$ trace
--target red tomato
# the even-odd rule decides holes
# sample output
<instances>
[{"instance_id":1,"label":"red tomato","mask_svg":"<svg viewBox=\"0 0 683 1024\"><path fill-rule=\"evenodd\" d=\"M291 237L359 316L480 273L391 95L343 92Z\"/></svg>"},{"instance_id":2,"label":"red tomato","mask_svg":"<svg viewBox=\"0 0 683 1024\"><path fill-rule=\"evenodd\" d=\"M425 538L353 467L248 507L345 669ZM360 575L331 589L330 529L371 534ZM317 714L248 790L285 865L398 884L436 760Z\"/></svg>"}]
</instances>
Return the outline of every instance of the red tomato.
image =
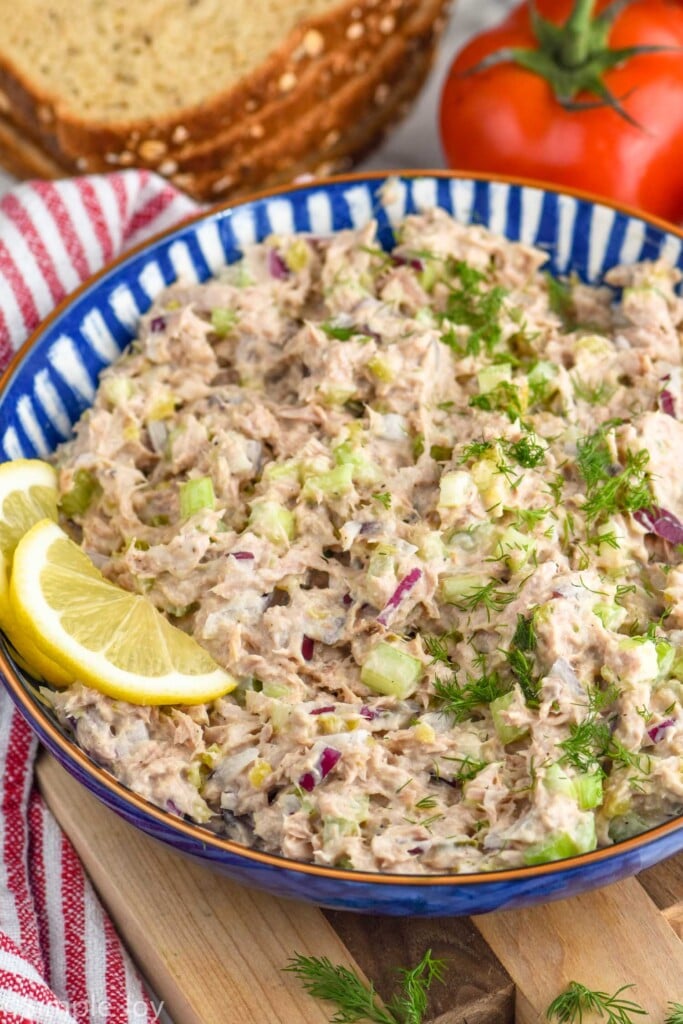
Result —
<instances>
[{"instance_id":1,"label":"red tomato","mask_svg":"<svg viewBox=\"0 0 683 1024\"><path fill-rule=\"evenodd\" d=\"M500 26L476 36L456 57L447 76L442 95L440 113L441 140L450 168L496 173L570 186L611 198L676 223L683 220L683 0L633 0L617 12L607 40L610 49L634 46L667 47L666 51L638 54L605 71L602 79L634 124L594 93L580 92L574 102L594 106L574 110L564 107L545 78L506 59L480 70L470 70L497 51L513 47L538 50L540 45L531 27L529 3L521 3ZM574 10L571 0L536 0L539 13L561 26ZM597 0L596 13L609 6L608 0Z\"/></svg>"}]
</instances>

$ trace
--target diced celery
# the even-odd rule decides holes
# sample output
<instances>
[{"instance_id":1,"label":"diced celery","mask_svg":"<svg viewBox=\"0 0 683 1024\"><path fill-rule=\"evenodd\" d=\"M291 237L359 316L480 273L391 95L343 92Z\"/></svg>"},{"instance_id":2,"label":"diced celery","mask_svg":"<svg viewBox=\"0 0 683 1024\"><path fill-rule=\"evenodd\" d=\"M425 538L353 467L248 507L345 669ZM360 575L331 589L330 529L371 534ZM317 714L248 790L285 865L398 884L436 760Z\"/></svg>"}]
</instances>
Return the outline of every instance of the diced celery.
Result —
<instances>
[{"instance_id":1,"label":"diced celery","mask_svg":"<svg viewBox=\"0 0 683 1024\"><path fill-rule=\"evenodd\" d=\"M213 509L215 505L215 497L212 479L207 476L187 480L181 484L179 490L180 514L182 519L187 519L201 510L206 509Z\"/></svg>"},{"instance_id":2,"label":"diced celery","mask_svg":"<svg viewBox=\"0 0 683 1024\"><path fill-rule=\"evenodd\" d=\"M265 696L279 700L287 697L290 693L290 689L286 683L280 683L272 681L265 681L263 684L262 691Z\"/></svg>"},{"instance_id":3,"label":"diced celery","mask_svg":"<svg viewBox=\"0 0 683 1024\"><path fill-rule=\"evenodd\" d=\"M493 364L484 367L477 372L477 378L480 394L485 394L491 392L503 382L510 382L512 378L512 367L510 363L501 363L499 364Z\"/></svg>"},{"instance_id":4,"label":"diced celery","mask_svg":"<svg viewBox=\"0 0 683 1024\"><path fill-rule=\"evenodd\" d=\"M603 778L600 772L590 772L580 773L573 777L568 776L559 763L554 763L548 767L545 774L544 781L547 788L552 792L562 793L576 800L581 810L589 810L601 805L603 796Z\"/></svg>"},{"instance_id":5,"label":"diced celery","mask_svg":"<svg viewBox=\"0 0 683 1024\"><path fill-rule=\"evenodd\" d=\"M428 745L434 743L436 738L436 734L434 728L427 722L420 721L413 727L413 733L418 742Z\"/></svg>"},{"instance_id":6,"label":"diced celery","mask_svg":"<svg viewBox=\"0 0 683 1024\"><path fill-rule=\"evenodd\" d=\"M363 485L373 485L381 479L382 473L379 467L369 459L362 447L354 446L352 442L347 440L333 449L333 456L337 466L351 466L353 480Z\"/></svg>"},{"instance_id":7,"label":"diced celery","mask_svg":"<svg viewBox=\"0 0 683 1024\"><path fill-rule=\"evenodd\" d=\"M113 407L121 408L124 407L133 394L134 389L132 381L127 378L116 376L111 376L103 379L101 383L101 392L106 400Z\"/></svg>"},{"instance_id":8,"label":"diced celery","mask_svg":"<svg viewBox=\"0 0 683 1024\"><path fill-rule=\"evenodd\" d=\"M237 323L238 318L236 311L228 308L217 307L212 310L211 315L211 324L214 331L219 337L225 337L233 330Z\"/></svg>"},{"instance_id":9,"label":"diced celery","mask_svg":"<svg viewBox=\"0 0 683 1024\"><path fill-rule=\"evenodd\" d=\"M281 462L272 462L265 466L262 475L262 479L274 481L285 479L299 480L301 468L299 462L294 459L288 459Z\"/></svg>"},{"instance_id":10,"label":"diced celery","mask_svg":"<svg viewBox=\"0 0 683 1024\"><path fill-rule=\"evenodd\" d=\"M536 542L535 538L518 530L512 526L508 526L500 535L498 539L498 551L503 557L507 565L516 572L526 564L536 548Z\"/></svg>"},{"instance_id":11,"label":"diced celery","mask_svg":"<svg viewBox=\"0 0 683 1024\"><path fill-rule=\"evenodd\" d=\"M379 545L373 552L369 560L367 571L369 575L379 577L395 571L395 563L394 559L395 551L393 548L387 546Z\"/></svg>"},{"instance_id":12,"label":"diced celery","mask_svg":"<svg viewBox=\"0 0 683 1024\"><path fill-rule=\"evenodd\" d=\"M463 470L456 470L442 474L439 486L440 493L438 506L446 508L456 508L461 507L477 496L476 487L470 473Z\"/></svg>"},{"instance_id":13,"label":"diced celery","mask_svg":"<svg viewBox=\"0 0 683 1024\"><path fill-rule=\"evenodd\" d=\"M401 699L405 699L414 694L423 671L422 662L394 645L381 641L370 652L361 668L361 682L373 691Z\"/></svg>"},{"instance_id":14,"label":"diced celery","mask_svg":"<svg viewBox=\"0 0 683 1024\"><path fill-rule=\"evenodd\" d=\"M147 421L163 420L174 415L176 404L176 398L172 393L168 392L156 396L151 406L147 412Z\"/></svg>"},{"instance_id":15,"label":"diced celery","mask_svg":"<svg viewBox=\"0 0 683 1024\"><path fill-rule=\"evenodd\" d=\"M292 242L287 249L284 258L286 264L289 270L296 272L303 270L308 264L310 260L311 252L308 245L304 239L300 238Z\"/></svg>"},{"instance_id":16,"label":"diced celery","mask_svg":"<svg viewBox=\"0 0 683 1024\"><path fill-rule=\"evenodd\" d=\"M371 374L378 380L383 383L390 383L394 381L395 377L394 371L390 364L379 356L374 356L367 362L367 367Z\"/></svg>"},{"instance_id":17,"label":"diced celery","mask_svg":"<svg viewBox=\"0 0 683 1024\"><path fill-rule=\"evenodd\" d=\"M539 360L531 369L528 374L527 378L530 389L535 390L542 389L544 385L548 385L558 374L558 368L554 363L544 360Z\"/></svg>"},{"instance_id":18,"label":"diced celery","mask_svg":"<svg viewBox=\"0 0 683 1024\"><path fill-rule=\"evenodd\" d=\"M310 476L306 479L302 489L302 496L309 500L318 501L325 496L335 498L342 496L352 490L353 484L354 467L350 464L342 464L326 472Z\"/></svg>"},{"instance_id":19,"label":"diced celery","mask_svg":"<svg viewBox=\"0 0 683 1024\"><path fill-rule=\"evenodd\" d=\"M628 614L626 609L619 605L599 602L593 606L593 612L600 620L605 628L616 632L624 622Z\"/></svg>"},{"instance_id":20,"label":"diced celery","mask_svg":"<svg viewBox=\"0 0 683 1024\"><path fill-rule=\"evenodd\" d=\"M592 815L586 815L578 822L576 832L572 834L567 832L558 833L544 841L531 846L525 851L524 859L525 865L536 865L558 860L594 850L597 846L597 839L594 819Z\"/></svg>"},{"instance_id":21,"label":"diced celery","mask_svg":"<svg viewBox=\"0 0 683 1024\"><path fill-rule=\"evenodd\" d=\"M251 509L248 524L248 528L258 535L270 540L276 544L287 544L295 537L295 518L293 513L278 502L266 499L253 502Z\"/></svg>"},{"instance_id":22,"label":"diced celery","mask_svg":"<svg viewBox=\"0 0 683 1024\"><path fill-rule=\"evenodd\" d=\"M460 602L474 591L486 586L490 581L490 576L471 573L463 573L458 575L445 577L441 582L441 596L444 603L456 604Z\"/></svg>"},{"instance_id":23,"label":"diced celery","mask_svg":"<svg viewBox=\"0 0 683 1024\"><path fill-rule=\"evenodd\" d=\"M522 727L509 724L506 719L506 713L516 699L516 694L514 690L492 700L489 706L492 715L494 727L501 743L506 744L515 742L525 736L528 732L528 727Z\"/></svg>"},{"instance_id":24,"label":"diced celery","mask_svg":"<svg viewBox=\"0 0 683 1024\"><path fill-rule=\"evenodd\" d=\"M574 350L578 362L594 362L604 363L605 358L613 355L615 350L613 344L608 338L598 335L584 335L575 343Z\"/></svg>"},{"instance_id":25,"label":"diced celery","mask_svg":"<svg viewBox=\"0 0 683 1024\"><path fill-rule=\"evenodd\" d=\"M251 785L255 788L260 788L265 780L272 772L272 767L269 762L258 757L248 772L248 778Z\"/></svg>"},{"instance_id":26,"label":"diced celery","mask_svg":"<svg viewBox=\"0 0 683 1024\"><path fill-rule=\"evenodd\" d=\"M417 279L424 291L431 293L435 285L440 278L441 274L441 269L435 261L429 261L424 263L423 269L418 272Z\"/></svg>"},{"instance_id":27,"label":"diced celery","mask_svg":"<svg viewBox=\"0 0 683 1024\"><path fill-rule=\"evenodd\" d=\"M101 494L101 488L95 477L88 470L80 469L74 473L72 488L60 497L59 505L62 512L69 517L85 513L96 495Z\"/></svg>"}]
</instances>

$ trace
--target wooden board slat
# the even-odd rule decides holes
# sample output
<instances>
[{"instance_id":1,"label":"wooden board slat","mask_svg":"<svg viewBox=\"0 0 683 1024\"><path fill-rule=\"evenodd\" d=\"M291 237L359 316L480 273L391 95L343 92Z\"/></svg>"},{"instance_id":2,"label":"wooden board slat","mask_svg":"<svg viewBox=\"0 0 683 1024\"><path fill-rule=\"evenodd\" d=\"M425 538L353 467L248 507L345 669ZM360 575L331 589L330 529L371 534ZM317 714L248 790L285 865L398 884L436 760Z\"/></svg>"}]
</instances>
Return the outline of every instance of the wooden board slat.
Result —
<instances>
[{"instance_id":1,"label":"wooden board slat","mask_svg":"<svg viewBox=\"0 0 683 1024\"><path fill-rule=\"evenodd\" d=\"M384 997L390 996L397 967L414 965L428 948L449 959L444 986L434 986L426 1024L513 1024L514 990L511 979L466 918L433 921L369 917L321 910L244 888L180 856L131 827L84 790L51 757L42 756L37 769L39 783L50 808L74 844L98 892L139 965L176 1024L321 1024L330 1020L329 1010L306 995L296 979L280 970L295 952L327 957L364 973Z\"/></svg>"},{"instance_id":2,"label":"wooden board slat","mask_svg":"<svg viewBox=\"0 0 683 1024\"><path fill-rule=\"evenodd\" d=\"M638 880L633 878L605 888L566 900L535 907L480 916L474 919L481 933L508 970L517 986L517 1021L521 1024L538 1024L550 1002L574 979L590 987L611 992L626 984L634 984L633 998L643 1005L654 1021L663 1021L668 1001L683 1000L683 944ZM677 897L683 907L682 890Z\"/></svg>"}]
</instances>

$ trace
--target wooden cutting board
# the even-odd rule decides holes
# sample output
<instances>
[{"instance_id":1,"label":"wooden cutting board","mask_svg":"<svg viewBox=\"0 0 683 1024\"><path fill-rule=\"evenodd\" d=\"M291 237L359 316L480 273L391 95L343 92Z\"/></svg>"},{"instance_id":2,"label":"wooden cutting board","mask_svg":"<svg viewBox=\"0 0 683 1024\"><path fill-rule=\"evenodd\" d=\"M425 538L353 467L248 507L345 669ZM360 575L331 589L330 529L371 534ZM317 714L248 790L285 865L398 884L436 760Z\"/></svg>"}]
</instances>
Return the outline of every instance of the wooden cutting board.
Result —
<instances>
[{"instance_id":1,"label":"wooden cutting board","mask_svg":"<svg viewBox=\"0 0 683 1024\"><path fill-rule=\"evenodd\" d=\"M92 881L137 962L175 1024L325 1024L333 1011L305 994L296 978L281 971L294 952L322 956L354 968L373 982L382 996L390 996L396 967L414 965L428 948L447 961L445 984L434 986L425 1024L540 1024L548 1004L572 979L611 992L628 983L636 986L629 995L647 1008L653 1024L662 1024L668 1000L683 1001L683 854L632 879L589 894L540 907L495 913L475 918L408 919L373 917L321 910L242 887L169 851L166 847L137 831L93 798L47 754L38 765L38 780L48 804L79 852Z\"/></svg>"}]
</instances>

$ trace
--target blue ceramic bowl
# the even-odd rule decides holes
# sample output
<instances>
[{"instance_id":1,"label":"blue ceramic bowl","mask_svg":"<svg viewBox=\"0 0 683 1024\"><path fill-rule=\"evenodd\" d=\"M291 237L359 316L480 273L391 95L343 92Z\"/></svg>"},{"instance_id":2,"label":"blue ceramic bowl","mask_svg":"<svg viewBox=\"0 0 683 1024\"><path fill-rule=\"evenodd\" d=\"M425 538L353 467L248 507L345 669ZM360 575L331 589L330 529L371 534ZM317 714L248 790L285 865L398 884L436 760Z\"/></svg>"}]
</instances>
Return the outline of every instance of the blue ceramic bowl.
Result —
<instances>
[{"instance_id":1,"label":"blue ceramic bowl","mask_svg":"<svg viewBox=\"0 0 683 1024\"><path fill-rule=\"evenodd\" d=\"M241 247L273 232L308 231L327 233L377 219L383 244L391 243L392 227L406 214L438 204L464 222L483 224L504 235L548 250L550 270L558 274L573 272L593 283L613 264L664 257L683 269L683 232L587 198L505 181L444 174L405 173L397 176L388 204L381 198L387 175L354 176L273 192L235 205L214 209L138 248L101 272L59 307L21 351L4 378L0 391L0 459L45 456L70 433L71 426L93 399L98 374L133 337L138 316L147 310L156 294L179 275L201 280L239 256ZM303 864L238 846L159 809L128 791L78 749L35 695L35 684L7 654L0 651L0 668L12 698L44 744L60 762L98 798L137 827L182 852L238 880L282 896L298 898L332 908L398 915L474 914L562 898L621 879L683 849L683 816L608 848L550 864L484 874L415 877L355 872Z\"/></svg>"}]
</instances>

